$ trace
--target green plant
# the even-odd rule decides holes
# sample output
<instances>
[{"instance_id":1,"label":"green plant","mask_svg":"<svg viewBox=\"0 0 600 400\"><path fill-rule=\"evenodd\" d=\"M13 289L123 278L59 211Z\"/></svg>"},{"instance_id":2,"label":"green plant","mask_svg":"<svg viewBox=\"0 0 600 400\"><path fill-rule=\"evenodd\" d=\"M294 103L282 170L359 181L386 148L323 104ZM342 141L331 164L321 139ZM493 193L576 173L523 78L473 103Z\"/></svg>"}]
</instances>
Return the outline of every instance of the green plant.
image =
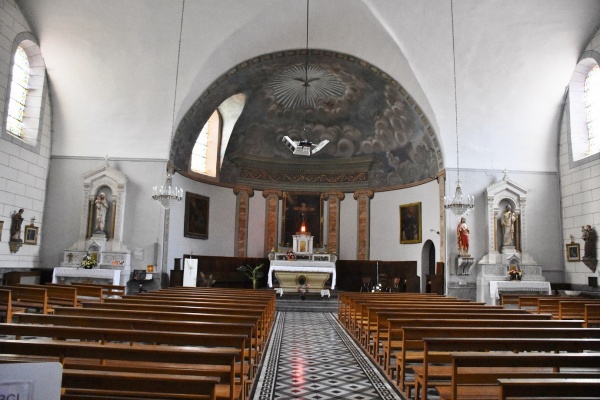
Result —
<instances>
[{"instance_id":1,"label":"green plant","mask_svg":"<svg viewBox=\"0 0 600 400\"><path fill-rule=\"evenodd\" d=\"M250 279L252 281L253 289L256 289L258 284L258 279L260 279L264 274L264 272L260 270L265 266L261 264L255 267L251 267L250 265L243 265L237 268L237 271L241 272L247 275Z\"/></svg>"}]
</instances>

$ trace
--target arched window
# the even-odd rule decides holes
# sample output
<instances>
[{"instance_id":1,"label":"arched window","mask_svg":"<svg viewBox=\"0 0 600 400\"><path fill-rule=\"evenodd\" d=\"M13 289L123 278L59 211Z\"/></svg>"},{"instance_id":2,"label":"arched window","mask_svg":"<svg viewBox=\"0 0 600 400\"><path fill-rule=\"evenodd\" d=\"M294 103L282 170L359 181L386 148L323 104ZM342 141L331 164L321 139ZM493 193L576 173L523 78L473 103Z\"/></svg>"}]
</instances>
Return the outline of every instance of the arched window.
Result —
<instances>
[{"instance_id":1,"label":"arched window","mask_svg":"<svg viewBox=\"0 0 600 400\"><path fill-rule=\"evenodd\" d=\"M23 120L25 109L27 95L30 75L29 70L29 61L27 55L21 46L18 46L17 50L14 55L9 101L6 126L7 131L16 136L21 137L23 125Z\"/></svg>"},{"instance_id":2,"label":"arched window","mask_svg":"<svg viewBox=\"0 0 600 400\"><path fill-rule=\"evenodd\" d=\"M35 37L26 31L17 35L13 43L11 63L9 73L9 88L6 92L6 103L4 125L0 132L3 138L35 152L40 152L41 135L45 105L46 75L45 64Z\"/></svg>"},{"instance_id":3,"label":"arched window","mask_svg":"<svg viewBox=\"0 0 600 400\"><path fill-rule=\"evenodd\" d=\"M235 124L241 114L245 104L246 96L243 94L235 94L222 102L202 128L192 151L190 167L191 172L197 173L211 177L217 177L219 171L222 165L226 150Z\"/></svg>"},{"instance_id":4,"label":"arched window","mask_svg":"<svg viewBox=\"0 0 600 400\"><path fill-rule=\"evenodd\" d=\"M216 170L220 135L221 131L221 119L218 111L215 110L207 122L206 122L199 135L195 145L192 151L191 166L192 171L216 178Z\"/></svg>"},{"instance_id":5,"label":"arched window","mask_svg":"<svg viewBox=\"0 0 600 400\"><path fill-rule=\"evenodd\" d=\"M569 158L572 167L600 158L600 53L593 51L586 51L580 59L573 73L569 84L568 99L567 127L569 150Z\"/></svg>"},{"instance_id":6,"label":"arched window","mask_svg":"<svg viewBox=\"0 0 600 400\"><path fill-rule=\"evenodd\" d=\"M587 124L589 145L589 153L594 154L600 152L600 67L596 65L588 72L584 86L585 100L586 120Z\"/></svg>"}]
</instances>

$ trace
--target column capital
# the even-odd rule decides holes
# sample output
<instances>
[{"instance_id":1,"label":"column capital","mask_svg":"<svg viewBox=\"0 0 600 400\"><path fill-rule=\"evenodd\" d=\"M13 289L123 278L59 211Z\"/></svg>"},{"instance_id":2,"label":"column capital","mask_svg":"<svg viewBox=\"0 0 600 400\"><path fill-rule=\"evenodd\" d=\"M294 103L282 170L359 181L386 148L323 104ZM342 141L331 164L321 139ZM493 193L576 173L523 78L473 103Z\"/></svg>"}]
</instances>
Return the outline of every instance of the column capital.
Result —
<instances>
[{"instance_id":1,"label":"column capital","mask_svg":"<svg viewBox=\"0 0 600 400\"><path fill-rule=\"evenodd\" d=\"M374 192L371 190L367 190L358 190L354 192L353 196L355 200L358 200L359 197L366 196L370 199L372 199L374 196Z\"/></svg>"},{"instance_id":2,"label":"column capital","mask_svg":"<svg viewBox=\"0 0 600 400\"><path fill-rule=\"evenodd\" d=\"M337 197L340 200L344 200L345 196L344 192L330 191L328 192L324 192L323 194L323 198L326 199Z\"/></svg>"},{"instance_id":3,"label":"column capital","mask_svg":"<svg viewBox=\"0 0 600 400\"><path fill-rule=\"evenodd\" d=\"M241 186L234 186L233 189L234 194L237 195L244 192L248 194L249 197L253 197L254 195L254 191L251 187L247 186L243 186L239 185Z\"/></svg>"},{"instance_id":4,"label":"column capital","mask_svg":"<svg viewBox=\"0 0 600 400\"><path fill-rule=\"evenodd\" d=\"M283 192L281 191L268 189L263 191L263 197L266 198L275 196L279 199L281 199L283 196Z\"/></svg>"}]
</instances>

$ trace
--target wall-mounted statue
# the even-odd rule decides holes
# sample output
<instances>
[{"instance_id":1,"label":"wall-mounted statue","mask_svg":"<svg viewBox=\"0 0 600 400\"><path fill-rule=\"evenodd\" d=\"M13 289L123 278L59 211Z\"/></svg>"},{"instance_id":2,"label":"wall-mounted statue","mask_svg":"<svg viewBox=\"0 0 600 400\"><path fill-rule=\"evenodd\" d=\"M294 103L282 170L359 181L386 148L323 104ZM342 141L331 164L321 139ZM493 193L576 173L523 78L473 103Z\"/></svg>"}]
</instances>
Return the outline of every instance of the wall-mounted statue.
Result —
<instances>
[{"instance_id":1,"label":"wall-mounted statue","mask_svg":"<svg viewBox=\"0 0 600 400\"><path fill-rule=\"evenodd\" d=\"M464 257L470 257L469 252L469 239L470 231L466 222L466 217L462 216L460 221L457 227L457 244L458 248L459 256Z\"/></svg>"},{"instance_id":2,"label":"wall-mounted statue","mask_svg":"<svg viewBox=\"0 0 600 400\"><path fill-rule=\"evenodd\" d=\"M581 259L587 260L591 260L596 259L596 233L591 225L582 226L582 238L584 241L584 255Z\"/></svg>"},{"instance_id":3,"label":"wall-mounted statue","mask_svg":"<svg viewBox=\"0 0 600 400\"><path fill-rule=\"evenodd\" d=\"M22 242L21 236L21 226L24 219L22 215L25 209L20 209L19 211L14 213L12 217L10 232L10 242Z\"/></svg>"}]
</instances>

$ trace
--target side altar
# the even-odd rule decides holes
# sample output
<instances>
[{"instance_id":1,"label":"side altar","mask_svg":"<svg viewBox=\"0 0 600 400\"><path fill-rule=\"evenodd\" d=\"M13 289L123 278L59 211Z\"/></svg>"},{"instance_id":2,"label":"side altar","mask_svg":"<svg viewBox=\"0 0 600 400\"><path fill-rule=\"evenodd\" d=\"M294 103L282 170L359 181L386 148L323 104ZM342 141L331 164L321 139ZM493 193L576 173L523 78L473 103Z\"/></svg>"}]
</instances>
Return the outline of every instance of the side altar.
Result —
<instances>
[{"instance_id":1,"label":"side altar","mask_svg":"<svg viewBox=\"0 0 600 400\"><path fill-rule=\"evenodd\" d=\"M496 304L502 294L517 293L540 293L547 294L551 292L550 285L542 275L542 266L537 263L528 252L527 229L528 225L527 204L527 190L509 178L505 172L503 179L486 187L488 237L487 248L488 252L478 263L479 267L477 277L477 301L484 301L489 304Z\"/></svg>"},{"instance_id":2,"label":"side altar","mask_svg":"<svg viewBox=\"0 0 600 400\"><path fill-rule=\"evenodd\" d=\"M63 260L60 264L60 268L55 268L53 279L57 281L106 283L124 285L131 279L131 251L122 243L127 180L123 173L110 167L107 159L102 165L84 174L83 185L84 194L80 224L79 238L71 247L63 251ZM96 262L96 267L90 270L81 268L82 260L87 254Z\"/></svg>"},{"instance_id":3,"label":"side altar","mask_svg":"<svg viewBox=\"0 0 600 400\"><path fill-rule=\"evenodd\" d=\"M308 289L308 292L320 293L322 297L326 295L330 295L329 289L335 289L336 281L336 269L335 262L337 257L333 254L321 253L312 253L312 237L308 234L303 233L293 236L294 242L293 249L285 253L279 252L273 252L269 254L270 266L268 274L268 286L273 288L273 277L275 277L279 283L279 287L275 289L280 296L285 292L297 292L299 288ZM325 286L331 277L331 284L329 288Z\"/></svg>"}]
</instances>

